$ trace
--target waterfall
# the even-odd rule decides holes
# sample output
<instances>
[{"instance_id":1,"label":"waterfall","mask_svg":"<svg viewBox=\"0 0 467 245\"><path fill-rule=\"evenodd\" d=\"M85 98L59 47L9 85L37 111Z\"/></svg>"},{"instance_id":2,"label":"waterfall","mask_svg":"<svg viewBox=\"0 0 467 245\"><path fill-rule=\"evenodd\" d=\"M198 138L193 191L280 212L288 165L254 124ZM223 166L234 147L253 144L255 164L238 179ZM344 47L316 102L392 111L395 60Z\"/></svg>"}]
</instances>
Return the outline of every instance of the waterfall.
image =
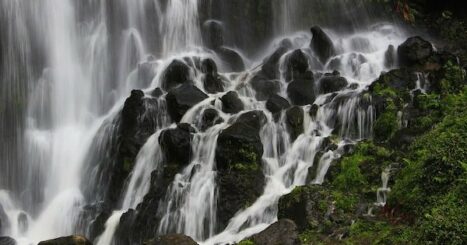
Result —
<instances>
[{"instance_id":1,"label":"waterfall","mask_svg":"<svg viewBox=\"0 0 467 245\"><path fill-rule=\"evenodd\" d=\"M4 210L8 226L0 235L12 236L20 244L29 244L62 236L81 233L92 238L99 245L119 244L119 228L130 213L137 218L157 182L153 180L167 168L168 163L160 142L161 134L166 130L176 129L181 123L191 125L189 159L168 182L167 186L158 186L157 206L151 207L156 221L151 229L155 235L178 233L188 235L201 244L219 244L234 243L263 230L277 220L279 198L298 186L323 183L333 162L341 157L346 146L371 137L376 113L370 97L363 95L371 83L385 70L385 53L389 45L398 46L404 39L405 33L398 27L371 15L371 6L363 1L337 1L275 0L260 6L225 0L206 1L190 0L85 0L81 1L63 0L5 0L0 3L0 145L0 216ZM238 210L232 210L234 215L224 225L219 221L220 179L221 170L216 159L219 136L246 114L254 109L263 113L265 118L258 130L263 152L258 167L264 179L261 194ZM263 94L271 90L288 102L292 101L287 89L293 79L299 79L289 64L297 52L304 57L308 81L313 79L313 101L292 107L299 116L298 135L291 134L289 114L285 111L271 113ZM163 87L168 82L176 82L177 89L187 84L204 96L192 106L190 95L184 94L176 113L183 111L180 121L174 120L168 93L176 89ZM335 52L322 62L319 52L310 46L311 35L309 27L320 24L332 41ZM219 47L207 48L204 23L221 26L223 39ZM226 112L224 98L230 91L236 91L242 108L232 112ZM321 87L327 77L344 79L346 84L331 92ZM216 111L218 122L203 129L204 111ZM383 172L383 186L378 192L378 203L385 203L388 175ZM269 19L258 19L249 12L258 6ZM219 82L224 91L209 92L207 86L212 81ZM181 64L175 76L167 75L175 59ZM424 76L419 74L416 89L425 90ZM268 33L253 33L259 25ZM352 28L344 30L337 28L344 23ZM275 70L266 72L270 61ZM246 69L233 69L240 62ZM232 11L244 8L245 12L237 13ZM255 23L242 27L243 22ZM244 19L236 19L236 13Z\"/></svg>"}]
</instances>

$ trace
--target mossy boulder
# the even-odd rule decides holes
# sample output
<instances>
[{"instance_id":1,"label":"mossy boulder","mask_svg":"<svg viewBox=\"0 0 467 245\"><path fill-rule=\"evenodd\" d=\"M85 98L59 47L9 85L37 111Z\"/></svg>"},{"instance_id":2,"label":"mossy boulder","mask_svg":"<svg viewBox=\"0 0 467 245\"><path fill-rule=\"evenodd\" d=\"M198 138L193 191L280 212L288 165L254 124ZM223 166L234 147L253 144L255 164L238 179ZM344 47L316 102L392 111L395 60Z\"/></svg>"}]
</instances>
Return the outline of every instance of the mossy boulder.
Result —
<instances>
[{"instance_id":1,"label":"mossy boulder","mask_svg":"<svg viewBox=\"0 0 467 245\"><path fill-rule=\"evenodd\" d=\"M434 49L431 43L418 36L408 38L403 44L398 47L398 51L399 61L401 65L413 66L414 65L420 65L428 59L434 53Z\"/></svg>"}]
</instances>

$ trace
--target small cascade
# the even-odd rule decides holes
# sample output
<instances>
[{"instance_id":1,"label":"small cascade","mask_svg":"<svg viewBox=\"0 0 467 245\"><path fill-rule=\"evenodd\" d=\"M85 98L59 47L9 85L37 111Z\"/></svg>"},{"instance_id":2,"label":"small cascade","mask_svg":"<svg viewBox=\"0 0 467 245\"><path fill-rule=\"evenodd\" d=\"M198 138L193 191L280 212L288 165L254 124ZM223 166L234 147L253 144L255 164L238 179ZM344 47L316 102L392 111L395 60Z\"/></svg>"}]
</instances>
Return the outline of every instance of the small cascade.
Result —
<instances>
[{"instance_id":1,"label":"small cascade","mask_svg":"<svg viewBox=\"0 0 467 245\"><path fill-rule=\"evenodd\" d=\"M382 171L381 176L382 183L382 187L378 188L377 191L377 200L376 205L384 207L386 204L387 197L388 193L392 190L388 186L391 170L391 166L388 166Z\"/></svg>"}]
</instances>

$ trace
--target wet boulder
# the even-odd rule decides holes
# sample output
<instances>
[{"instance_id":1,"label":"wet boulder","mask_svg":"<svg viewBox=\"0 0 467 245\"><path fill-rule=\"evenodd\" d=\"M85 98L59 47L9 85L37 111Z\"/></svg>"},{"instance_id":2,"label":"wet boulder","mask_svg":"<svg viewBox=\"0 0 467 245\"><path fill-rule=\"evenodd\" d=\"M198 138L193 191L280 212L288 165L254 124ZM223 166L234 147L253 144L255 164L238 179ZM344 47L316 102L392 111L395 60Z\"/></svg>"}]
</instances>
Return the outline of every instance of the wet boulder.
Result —
<instances>
[{"instance_id":1,"label":"wet boulder","mask_svg":"<svg viewBox=\"0 0 467 245\"><path fill-rule=\"evenodd\" d=\"M325 64L329 59L330 58L336 54L335 48L333 43L329 36L318 26L315 26L311 28L312 38L311 40L310 47L321 62L321 63Z\"/></svg>"},{"instance_id":2,"label":"wet boulder","mask_svg":"<svg viewBox=\"0 0 467 245\"><path fill-rule=\"evenodd\" d=\"M411 37L407 39L404 43L399 46L397 52L399 57L399 61L401 65L409 66L418 65L422 65L430 56L434 54L434 49L431 43L425 40L418 36L414 36L416 37Z\"/></svg>"},{"instance_id":3,"label":"wet boulder","mask_svg":"<svg viewBox=\"0 0 467 245\"><path fill-rule=\"evenodd\" d=\"M62 237L54 239L43 241L38 244L39 245L92 245L92 242L90 241L86 238L82 236L75 235L71 235L73 236Z\"/></svg>"},{"instance_id":4,"label":"wet boulder","mask_svg":"<svg viewBox=\"0 0 467 245\"><path fill-rule=\"evenodd\" d=\"M219 115L218 111L217 110L212 108L208 108L203 111L203 114L201 119L200 126L201 131L205 131L209 128L224 121Z\"/></svg>"},{"instance_id":5,"label":"wet boulder","mask_svg":"<svg viewBox=\"0 0 467 245\"><path fill-rule=\"evenodd\" d=\"M177 86L184 83L189 81L190 77L190 69L188 65L179 60L173 60L169 65L164 72L162 76L161 87L163 90L168 91Z\"/></svg>"},{"instance_id":6,"label":"wet boulder","mask_svg":"<svg viewBox=\"0 0 467 245\"><path fill-rule=\"evenodd\" d=\"M209 97L190 82L184 84L169 91L166 97L168 113L174 122L178 122L182 119L183 115L192 107L202 101Z\"/></svg>"},{"instance_id":7,"label":"wet boulder","mask_svg":"<svg viewBox=\"0 0 467 245\"><path fill-rule=\"evenodd\" d=\"M219 47L221 48L215 49L215 51L217 55L223 63L226 70L226 72L239 72L245 70L245 65L243 60L239 53L229 48L223 47Z\"/></svg>"},{"instance_id":8,"label":"wet boulder","mask_svg":"<svg viewBox=\"0 0 467 245\"><path fill-rule=\"evenodd\" d=\"M322 76L319 82L319 91L324 94L335 92L339 91L346 87L348 83L346 79L345 78L340 76L339 72L335 71L332 73L327 73Z\"/></svg>"},{"instance_id":9,"label":"wet boulder","mask_svg":"<svg viewBox=\"0 0 467 245\"><path fill-rule=\"evenodd\" d=\"M293 80L288 84L287 89L287 94L292 104L297 105L305 105L312 104L315 100L316 97L315 92L314 80L312 76L307 79L301 78Z\"/></svg>"},{"instance_id":10,"label":"wet boulder","mask_svg":"<svg viewBox=\"0 0 467 245\"><path fill-rule=\"evenodd\" d=\"M16 240L10 237L4 236L0 236L0 244L3 245L15 245L17 244Z\"/></svg>"},{"instance_id":11,"label":"wet boulder","mask_svg":"<svg viewBox=\"0 0 467 245\"><path fill-rule=\"evenodd\" d=\"M182 166L188 164L190 159L191 153L191 142L193 137L193 133L195 133L195 129L190 126L190 124L182 123L178 124L176 128L167 129L161 132L159 139L159 141L165 160L166 164L174 164Z\"/></svg>"},{"instance_id":12,"label":"wet boulder","mask_svg":"<svg viewBox=\"0 0 467 245\"><path fill-rule=\"evenodd\" d=\"M143 244L145 245L195 245L199 244L195 242L191 237L181 234L167 234L169 235L164 235L148 241Z\"/></svg>"},{"instance_id":13,"label":"wet boulder","mask_svg":"<svg viewBox=\"0 0 467 245\"><path fill-rule=\"evenodd\" d=\"M377 81L376 81L370 85L370 91L374 91L377 86L384 87L388 87L397 90L401 91L406 90L411 90L416 87L417 75L412 71L408 69L404 68L395 69L385 73L381 74Z\"/></svg>"},{"instance_id":14,"label":"wet boulder","mask_svg":"<svg viewBox=\"0 0 467 245\"><path fill-rule=\"evenodd\" d=\"M224 86L221 78L217 72L217 67L215 63L212 59L207 59L203 60L201 65L201 69L204 74L203 83L204 89L206 92L214 94L215 93L223 92L224 90Z\"/></svg>"},{"instance_id":15,"label":"wet boulder","mask_svg":"<svg viewBox=\"0 0 467 245\"><path fill-rule=\"evenodd\" d=\"M261 160L263 152L263 147L259 133L266 120L265 115L260 111L250 111L239 116L235 122L229 127L222 131L218 137L215 159L217 164L218 174L217 182L219 191L217 214L217 219L219 223L219 229L222 230L226 227L228 220L234 216L236 212L254 202L263 193L264 177L261 168Z\"/></svg>"},{"instance_id":16,"label":"wet boulder","mask_svg":"<svg viewBox=\"0 0 467 245\"><path fill-rule=\"evenodd\" d=\"M236 91L230 91L225 94L225 95L221 97L222 105L222 111L226 113L236 114L244 109L244 105L242 101L239 97Z\"/></svg>"},{"instance_id":17,"label":"wet boulder","mask_svg":"<svg viewBox=\"0 0 467 245\"><path fill-rule=\"evenodd\" d=\"M270 97L279 93L281 88L281 84L280 81L274 80L269 80L265 77L258 75L253 78L250 83L252 87L255 91L255 97L258 101L262 101L266 100Z\"/></svg>"},{"instance_id":18,"label":"wet boulder","mask_svg":"<svg viewBox=\"0 0 467 245\"><path fill-rule=\"evenodd\" d=\"M263 64L261 68L261 71L263 75L269 79L278 79L280 74L279 67L279 62L281 58L281 57L291 48L286 45L282 45L276 49L272 54L263 60Z\"/></svg>"},{"instance_id":19,"label":"wet boulder","mask_svg":"<svg viewBox=\"0 0 467 245\"><path fill-rule=\"evenodd\" d=\"M214 20L208 20L204 22L202 30L203 40L206 46L207 47L211 49L217 49L221 47L224 43L223 32L223 27L221 22Z\"/></svg>"},{"instance_id":20,"label":"wet boulder","mask_svg":"<svg viewBox=\"0 0 467 245\"><path fill-rule=\"evenodd\" d=\"M151 96L156 97L154 98L158 98L161 97L164 93L161 88L158 87L156 88L152 91L151 92Z\"/></svg>"},{"instance_id":21,"label":"wet boulder","mask_svg":"<svg viewBox=\"0 0 467 245\"><path fill-rule=\"evenodd\" d=\"M272 224L267 228L263 231L248 238L246 240L252 241L256 245L300 245L301 243L297 226L292 220L288 219L281 219L276 222Z\"/></svg>"},{"instance_id":22,"label":"wet boulder","mask_svg":"<svg viewBox=\"0 0 467 245\"><path fill-rule=\"evenodd\" d=\"M287 57L286 70L286 81L291 81L289 80L295 79L306 72L309 68L309 65L307 56L299 49L298 49L294 51Z\"/></svg>"},{"instance_id":23,"label":"wet boulder","mask_svg":"<svg viewBox=\"0 0 467 245\"><path fill-rule=\"evenodd\" d=\"M288 100L278 95L273 95L267 100L266 105L266 109L268 109L272 114L276 114L279 113L284 110L289 108L291 106Z\"/></svg>"},{"instance_id":24,"label":"wet boulder","mask_svg":"<svg viewBox=\"0 0 467 245\"><path fill-rule=\"evenodd\" d=\"M292 107L286 111L286 123L289 134L292 141L295 141L299 135L303 133L304 131L304 113L301 107L295 106L293 107Z\"/></svg>"}]
</instances>

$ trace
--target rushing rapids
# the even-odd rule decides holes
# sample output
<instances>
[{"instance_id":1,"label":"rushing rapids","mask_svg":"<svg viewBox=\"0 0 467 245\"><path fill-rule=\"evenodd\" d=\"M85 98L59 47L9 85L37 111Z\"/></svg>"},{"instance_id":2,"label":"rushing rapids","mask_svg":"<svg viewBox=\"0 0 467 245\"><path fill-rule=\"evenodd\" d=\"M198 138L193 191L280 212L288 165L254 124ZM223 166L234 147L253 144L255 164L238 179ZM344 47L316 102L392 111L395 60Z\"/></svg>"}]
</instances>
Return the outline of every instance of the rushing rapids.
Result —
<instances>
[{"instance_id":1,"label":"rushing rapids","mask_svg":"<svg viewBox=\"0 0 467 245\"><path fill-rule=\"evenodd\" d=\"M232 1L160 0L87 0L83 1L61 0L28 1L24 0L6 0L1 2L1 102L9 107L0 107L1 122L0 205L7 218L1 217L1 235L11 236L20 244L30 244L62 236L81 233L99 245L120 244L139 244L156 236L175 233L188 235L201 244L223 244L236 242L262 231L278 220L278 200L297 186L323 183L334 160L340 158L355 142L370 138L377 111L371 97L363 94L381 73L398 66L395 49L408 38L399 26L370 15L372 7L363 1L258 1L267 13L261 23L250 23L256 18L245 13L230 13L240 9ZM385 205L390 169L382 173L383 186L377 191L377 205ZM418 76L416 89L422 87L423 78ZM264 33L258 33L257 25L264 25ZM242 20L234 19L233 14L242 15ZM339 26L351 26L344 31Z\"/></svg>"}]
</instances>

